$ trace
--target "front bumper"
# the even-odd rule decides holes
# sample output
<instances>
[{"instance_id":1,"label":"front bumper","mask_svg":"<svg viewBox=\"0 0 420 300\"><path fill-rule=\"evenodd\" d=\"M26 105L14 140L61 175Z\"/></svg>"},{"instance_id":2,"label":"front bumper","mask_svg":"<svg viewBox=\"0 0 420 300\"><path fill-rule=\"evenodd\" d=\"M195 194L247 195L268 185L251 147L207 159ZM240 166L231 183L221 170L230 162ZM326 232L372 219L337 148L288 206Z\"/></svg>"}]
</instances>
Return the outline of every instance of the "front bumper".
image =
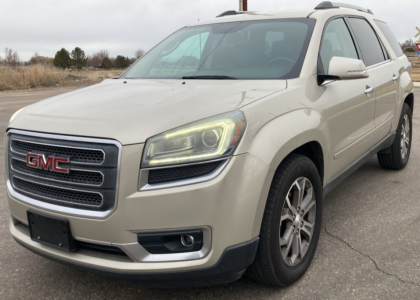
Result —
<instances>
[{"instance_id":1,"label":"front bumper","mask_svg":"<svg viewBox=\"0 0 420 300\"><path fill-rule=\"evenodd\" d=\"M138 178L143 145L123 146L122 153L118 199L118 205L114 213L105 219L92 219L85 217L69 215L34 207L15 199L7 192L11 214L14 218L10 223L11 233L16 240L27 248L43 256L81 268L132 280L153 280L161 278L182 278L190 276L178 274L199 274L215 274L222 270L227 270L234 277L238 277L251 262L255 254L253 246L240 255L235 252L239 262L227 268L224 261L232 246L235 250L240 244L254 243L259 234L260 226L265 203L260 200L268 172L268 166L250 154L245 154L233 157L220 175L211 181L160 190L138 191ZM29 230L23 225L27 220L26 212L29 208L54 216L69 219L72 233L76 240L99 244L116 246L123 249L129 244L138 249L137 232L144 232L196 228L207 228L210 236L208 251L200 256L173 259L161 259L157 256L147 260L129 255L125 257L85 250L69 253L54 249L32 241L29 236Z\"/></svg>"},{"instance_id":2,"label":"front bumper","mask_svg":"<svg viewBox=\"0 0 420 300\"><path fill-rule=\"evenodd\" d=\"M165 287L189 287L228 283L238 280L243 274L248 266L252 265L258 246L259 238L257 237L247 242L237 245L229 247L224 251L219 260L215 265L211 267L187 271L178 271L162 273L148 273L128 272L124 270L118 271L105 270L101 268L88 266L81 264L75 260L67 260L62 257L52 255L40 249L39 244L29 244L22 241L18 237L14 236L15 240L22 246L35 253L56 262L76 268L80 270L87 271L102 276L110 277L114 279L125 281L131 283L141 284L146 286Z\"/></svg>"}]
</instances>

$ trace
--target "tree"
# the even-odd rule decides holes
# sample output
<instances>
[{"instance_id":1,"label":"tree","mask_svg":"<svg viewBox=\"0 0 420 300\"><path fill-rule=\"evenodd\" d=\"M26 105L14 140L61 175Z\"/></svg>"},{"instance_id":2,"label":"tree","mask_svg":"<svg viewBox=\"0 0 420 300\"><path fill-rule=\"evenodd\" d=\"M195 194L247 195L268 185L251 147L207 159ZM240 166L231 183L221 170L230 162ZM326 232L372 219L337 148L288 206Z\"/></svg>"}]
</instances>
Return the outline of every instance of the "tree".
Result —
<instances>
[{"instance_id":1,"label":"tree","mask_svg":"<svg viewBox=\"0 0 420 300\"><path fill-rule=\"evenodd\" d=\"M61 49L61 50L56 53L53 63L54 66L64 69L68 68L72 65L72 61L70 57L69 52L64 48Z\"/></svg>"},{"instance_id":2,"label":"tree","mask_svg":"<svg viewBox=\"0 0 420 300\"><path fill-rule=\"evenodd\" d=\"M105 57L109 58L109 51L107 50L100 50L100 51L94 54L94 56L98 56L101 62L102 62Z\"/></svg>"},{"instance_id":3,"label":"tree","mask_svg":"<svg viewBox=\"0 0 420 300\"><path fill-rule=\"evenodd\" d=\"M414 48L415 46L415 44L413 40L411 38L410 40L406 40L405 42L401 44L401 46L403 49L404 51L407 48Z\"/></svg>"},{"instance_id":4,"label":"tree","mask_svg":"<svg viewBox=\"0 0 420 300\"><path fill-rule=\"evenodd\" d=\"M130 61L128 57L123 57L125 56L118 55L115 60L115 68L126 68L130 65Z\"/></svg>"},{"instance_id":5,"label":"tree","mask_svg":"<svg viewBox=\"0 0 420 300\"><path fill-rule=\"evenodd\" d=\"M102 61L102 62L101 66L106 69L107 69L111 68L112 64L110 59L107 57L105 57Z\"/></svg>"},{"instance_id":6,"label":"tree","mask_svg":"<svg viewBox=\"0 0 420 300\"><path fill-rule=\"evenodd\" d=\"M72 61L73 65L77 68L78 71L82 68L86 66L87 60L86 56L83 50L78 47L76 47L71 53Z\"/></svg>"},{"instance_id":7,"label":"tree","mask_svg":"<svg viewBox=\"0 0 420 300\"><path fill-rule=\"evenodd\" d=\"M4 64L9 66L14 67L18 66L20 63L19 55L17 51L13 51L12 49L7 48L6 47L5 52Z\"/></svg>"},{"instance_id":8,"label":"tree","mask_svg":"<svg viewBox=\"0 0 420 300\"><path fill-rule=\"evenodd\" d=\"M130 57L130 65L134 63L137 59L136 57L132 57L131 59Z\"/></svg>"},{"instance_id":9,"label":"tree","mask_svg":"<svg viewBox=\"0 0 420 300\"><path fill-rule=\"evenodd\" d=\"M35 52L33 56L31 58L29 62L30 65L34 65L40 63L40 57L38 52Z\"/></svg>"},{"instance_id":10,"label":"tree","mask_svg":"<svg viewBox=\"0 0 420 300\"><path fill-rule=\"evenodd\" d=\"M138 49L135 53L135 57L138 59L144 55L145 53L146 52L142 49Z\"/></svg>"}]
</instances>

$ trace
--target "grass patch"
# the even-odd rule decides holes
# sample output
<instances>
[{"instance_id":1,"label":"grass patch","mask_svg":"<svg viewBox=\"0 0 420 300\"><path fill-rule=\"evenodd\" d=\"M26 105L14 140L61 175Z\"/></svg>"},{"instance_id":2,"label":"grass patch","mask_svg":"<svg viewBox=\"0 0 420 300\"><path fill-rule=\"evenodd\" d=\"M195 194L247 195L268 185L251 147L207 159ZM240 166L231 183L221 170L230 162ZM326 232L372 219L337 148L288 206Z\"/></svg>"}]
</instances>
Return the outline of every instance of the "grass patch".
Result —
<instances>
[{"instance_id":1,"label":"grass patch","mask_svg":"<svg viewBox=\"0 0 420 300\"><path fill-rule=\"evenodd\" d=\"M67 70L62 70L41 65L34 65L36 66L12 68L0 68L0 91L13 90L20 90L34 88L72 85L83 84L92 84L100 82L108 78L119 76L124 70L102 70L98 71L88 70L81 70L80 72Z\"/></svg>"}]
</instances>

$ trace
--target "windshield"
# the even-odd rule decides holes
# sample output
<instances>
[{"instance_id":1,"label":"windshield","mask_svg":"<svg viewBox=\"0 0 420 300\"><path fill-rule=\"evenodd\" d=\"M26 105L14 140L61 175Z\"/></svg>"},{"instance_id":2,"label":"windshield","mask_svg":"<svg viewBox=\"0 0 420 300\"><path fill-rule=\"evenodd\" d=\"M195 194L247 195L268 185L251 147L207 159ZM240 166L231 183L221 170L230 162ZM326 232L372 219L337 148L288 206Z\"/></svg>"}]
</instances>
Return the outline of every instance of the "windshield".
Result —
<instances>
[{"instance_id":1,"label":"windshield","mask_svg":"<svg viewBox=\"0 0 420 300\"><path fill-rule=\"evenodd\" d=\"M221 79L289 79L299 77L302 65L313 29L316 20L304 18L306 19L292 19L222 23L184 28L176 32L159 44L138 61L122 75L122 78L145 79L149 78L162 79L198 79L202 78Z\"/></svg>"}]
</instances>

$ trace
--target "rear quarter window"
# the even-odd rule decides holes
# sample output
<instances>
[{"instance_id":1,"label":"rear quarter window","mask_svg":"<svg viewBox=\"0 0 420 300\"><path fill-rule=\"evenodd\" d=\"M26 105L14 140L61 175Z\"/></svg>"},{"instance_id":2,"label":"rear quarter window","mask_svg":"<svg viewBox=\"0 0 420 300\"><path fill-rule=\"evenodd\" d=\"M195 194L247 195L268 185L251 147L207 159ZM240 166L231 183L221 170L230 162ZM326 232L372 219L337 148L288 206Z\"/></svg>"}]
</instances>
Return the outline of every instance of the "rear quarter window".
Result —
<instances>
[{"instance_id":1,"label":"rear quarter window","mask_svg":"<svg viewBox=\"0 0 420 300\"><path fill-rule=\"evenodd\" d=\"M392 31L387 24L381 21L375 20L375 22L388 41L390 45L397 57L404 55L404 54L401 47Z\"/></svg>"}]
</instances>

